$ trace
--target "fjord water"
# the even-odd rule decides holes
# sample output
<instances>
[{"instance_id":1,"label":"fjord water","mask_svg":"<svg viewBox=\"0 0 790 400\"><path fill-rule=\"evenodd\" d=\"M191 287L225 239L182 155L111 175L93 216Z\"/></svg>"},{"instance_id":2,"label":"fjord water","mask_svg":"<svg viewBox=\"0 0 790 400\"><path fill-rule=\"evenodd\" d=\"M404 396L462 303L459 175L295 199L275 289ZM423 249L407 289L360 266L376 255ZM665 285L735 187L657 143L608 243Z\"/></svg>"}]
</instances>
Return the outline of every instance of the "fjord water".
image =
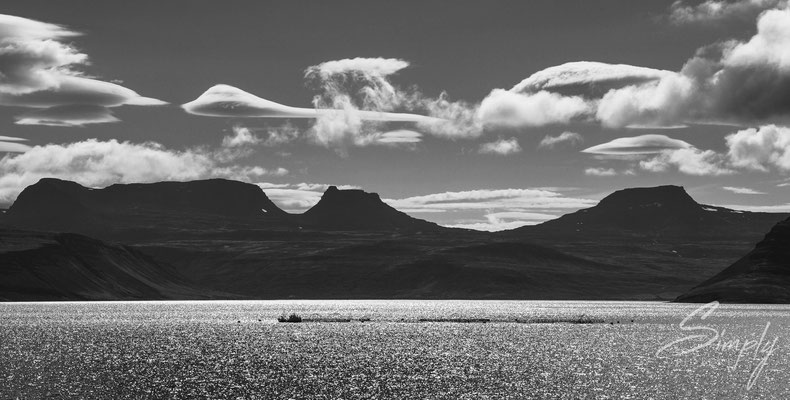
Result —
<instances>
[{"instance_id":1,"label":"fjord water","mask_svg":"<svg viewBox=\"0 0 790 400\"><path fill-rule=\"evenodd\" d=\"M519 301L208 301L204 302L93 302L0 304L0 398L117 398L374 399L458 399L635 398L675 399L690 398L790 398L790 333L790 305L733 305L709 306L645 302ZM301 323L277 323L276 317L285 313L297 313L306 319ZM457 322L482 319L490 322ZM441 319L453 322L426 322ZM349 319L353 322L328 322Z\"/></svg>"}]
</instances>

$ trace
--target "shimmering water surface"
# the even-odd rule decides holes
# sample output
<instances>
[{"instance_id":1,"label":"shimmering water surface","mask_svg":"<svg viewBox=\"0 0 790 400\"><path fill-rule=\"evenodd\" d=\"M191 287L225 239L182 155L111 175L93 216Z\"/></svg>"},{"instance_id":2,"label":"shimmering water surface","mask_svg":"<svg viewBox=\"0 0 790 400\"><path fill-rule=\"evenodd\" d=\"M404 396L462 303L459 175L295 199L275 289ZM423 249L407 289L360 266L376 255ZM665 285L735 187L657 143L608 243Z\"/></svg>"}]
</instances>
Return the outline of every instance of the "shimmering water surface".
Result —
<instances>
[{"instance_id":1,"label":"shimmering water surface","mask_svg":"<svg viewBox=\"0 0 790 400\"><path fill-rule=\"evenodd\" d=\"M693 313L700 306L641 302L455 301L238 301L216 302L0 303L0 398L108 398L383 399L609 399L790 398L790 306L726 305ZM277 315L296 313L307 319L301 323L277 323ZM700 337L680 342L657 355L661 347L695 334ZM456 322L471 319L487 319L491 322ZM453 322L427 322L422 320L451 320ZM680 355L698 345L700 349Z\"/></svg>"}]
</instances>

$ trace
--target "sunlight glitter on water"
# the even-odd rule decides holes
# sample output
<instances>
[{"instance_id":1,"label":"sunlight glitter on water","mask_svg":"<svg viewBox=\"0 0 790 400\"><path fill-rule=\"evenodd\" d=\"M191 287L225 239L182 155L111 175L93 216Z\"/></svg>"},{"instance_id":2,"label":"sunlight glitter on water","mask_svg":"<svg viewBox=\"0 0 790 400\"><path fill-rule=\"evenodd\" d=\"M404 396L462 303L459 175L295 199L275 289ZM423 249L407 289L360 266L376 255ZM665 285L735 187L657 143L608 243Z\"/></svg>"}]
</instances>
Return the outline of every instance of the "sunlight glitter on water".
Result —
<instances>
[{"instance_id":1,"label":"sunlight glitter on water","mask_svg":"<svg viewBox=\"0 0 790 400\"><path fill-rule=\"evenodd\" d=\"M706 320L694 319L692 324L716 330L725 345L734 339L758 341L768 321L763 343L776 338L776 346L752 387L746 389L751 375L759 364L752 348L739 360L737 348L713 345L685 355L655 356L659 348L691 334L677 325L699 305L638 302L499 301L232 301L210 302L4 303L0 308L0 398L237 398L284 399L423 398L436 399L649 398L790 398L788 383L790 306L725 305L714 311ZM328 322L276 323L276 317L285 313L296 313L310 320L371 319L367 322L334 323ZM417 322L422 319L488 319L489 323ZM600 323L544 323L572 321L582 314Z\"/></svg>"}]
</instances>

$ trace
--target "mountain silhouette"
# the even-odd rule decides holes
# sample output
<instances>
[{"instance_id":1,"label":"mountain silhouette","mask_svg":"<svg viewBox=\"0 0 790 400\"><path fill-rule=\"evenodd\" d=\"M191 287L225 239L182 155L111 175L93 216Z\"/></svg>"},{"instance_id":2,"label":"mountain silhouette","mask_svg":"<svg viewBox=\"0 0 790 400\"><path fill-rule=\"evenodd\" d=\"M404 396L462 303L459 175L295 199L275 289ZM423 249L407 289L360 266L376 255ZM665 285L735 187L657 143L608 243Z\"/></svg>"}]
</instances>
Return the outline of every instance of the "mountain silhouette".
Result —
<instances>
[{"instance_id":1,"label":"mountain silhouette","mask_svg":"<svg viewBox=\"0 0 790 400\"><path fill-rule=\"evenodd\" d=\"M101 189L88 188L73 182L47 178L24 189L6 213L5 218L7 223L20 228L81 233L105 239L125 239L130 235L156 235L191 230L195 231L221 229L229 225L237 228L261 225L287 225L288 214L275 205L258 186L231 180L217 179L183 182L166 182L139 184L117 184Z\"/></svg>"},{"instance_id":2,"label":"mountain silhouette","mask_svg":"<svg viewBox=\"0 0 790 400\"><path fill-rule=\"evenodd\" d=\"M607 196L595 206L565 215L538 225L519 228L513 232L525 232L536 231L548 234L565 234L594 237L599 234L627 235L632 233L670 237L689 237L700 236L711 237L719 235L746 234L760 235L777 221L777 214L747 212L699 204L680 186L667 185L655 187L622 189Z\"/></svg>"},{"instance_id":3,"label":"mountain silhouette","mask_svg":"<svg viewBox=\"0 0 790 400\"><path fill-rule=\"evenodd\" d=\"M318 203L300 216L300 220L309 227L327 229L378 230L416 231L445 229L436 224L415 218L395 209L382 201L378 194L356 189L341 190L334 186L330 186L324 193Z\"/></svg>"},{"instance_id":4,"label":"mountain silhouette","mask_svg":"<svg viewBox=\"0 0 790 400\"><path fill-rule=\"evenodd\" d=\"M706 302L715 301L737 303L790 303L790 218L777 224L752 251L732 265L686 293L678 297L676 301L685 302Z\"/></svg>"}]
</instances>

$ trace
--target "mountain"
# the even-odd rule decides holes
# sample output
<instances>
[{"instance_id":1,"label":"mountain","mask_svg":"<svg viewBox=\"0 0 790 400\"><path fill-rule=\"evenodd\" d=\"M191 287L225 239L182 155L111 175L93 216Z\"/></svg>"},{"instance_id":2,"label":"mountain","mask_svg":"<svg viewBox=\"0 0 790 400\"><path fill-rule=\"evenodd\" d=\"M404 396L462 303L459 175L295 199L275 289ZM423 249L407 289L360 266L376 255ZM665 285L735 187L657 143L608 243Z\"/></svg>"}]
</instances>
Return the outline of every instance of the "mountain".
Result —
<instances>
[{"instance_id":1,"label":"mountain","mask_svg":"<svg viewBox=\"0 0 790 400\"><path fill-rule=\"evenodd\" d=\"M334 186L330 186L325 192L318 203L300 216L300 220L306 225L313 228L339 230L377 230L416 231L445 229L434 223L414 218L395 209L382 201L378 194L365 192L357 189L341 190Z\"/></svg>"},{"instance_id":2,"label":"mountain","mask_svg":"<svg viewBox=\"0 0 790 400\"><path fill-rule=\"evenodd\" d=\"M52 179L43 179L24 189L6 213L5 223L19 228L81 233L105 239L126 239L151 235L177 235L191 232L216 231L231 227L238 229L269 225L269 227L288 226L289 215L276 206L258 186L230 180L216 179L187 182L164 182L144 184L117 184L101 189L86 188L74 182Z\"/></svg>"},{"instance_id":3,"label":"mountain","mask_svg":"<svg viewBox=\"0 0 790 400\"><path fill-rule=\"evenodd\" d=\"M676 299L680 302L706 302L715 301L734 303L790 303L790 218L777 224L753 250L732 265Z\"/></svg>"},{"instance_id":4,"label":"mountain","mask_svg":"<svg viewBox=\"0 0 790 400\"><path fill-rule=\"evenodd\" d=\"M659 186L646 188L630 188L617 191L604 198L596 206L569 214L533 227L518 228L514 232L525 232L536 231L546 234L563 234L577 236L608 234L644 234L655 237L713 237L721 235L728 237L735 235L747 236L761 235L780 218L775 213L755 213L699 204L681 186Z\"/></svg>"},{"instance_id":5,"label":"mountain","mask_svg":"<svg viewBox=\"0 0 790 400\"><path fill-rule=\"evenodd\" d=\"M161 263L130 247L102 242L81 235L40 233L2 229L0 233L0 299L36 301L49 300L130 300L153 299L205 299L211 297L213 292L197 288L195 284L180 276L171 266ZM212 296L226 297L229 295L216 293Z\"/></svg>"}]
</instances>

